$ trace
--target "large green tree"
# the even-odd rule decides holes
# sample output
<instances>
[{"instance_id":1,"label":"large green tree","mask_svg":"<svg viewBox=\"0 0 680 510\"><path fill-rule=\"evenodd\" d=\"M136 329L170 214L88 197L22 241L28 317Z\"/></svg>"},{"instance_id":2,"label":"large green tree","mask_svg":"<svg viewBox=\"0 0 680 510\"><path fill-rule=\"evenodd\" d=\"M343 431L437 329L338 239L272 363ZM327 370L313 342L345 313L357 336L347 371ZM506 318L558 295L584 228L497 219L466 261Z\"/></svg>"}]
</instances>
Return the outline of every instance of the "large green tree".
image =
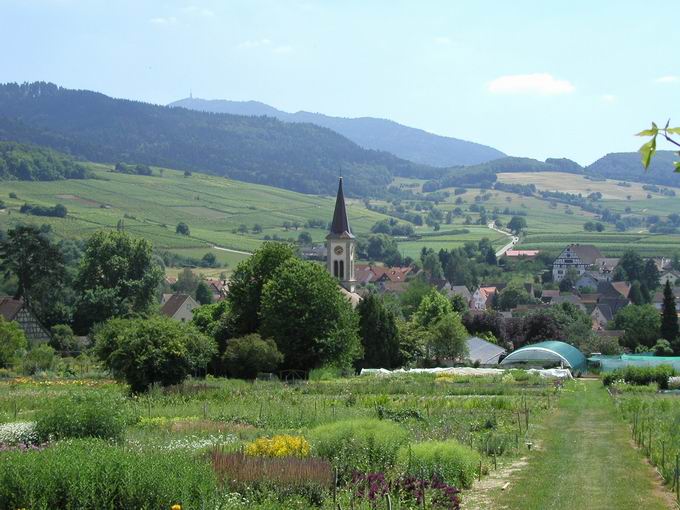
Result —
<instances>
[{"instance_id":1,"label":"large green tree","mask_svg":"<svg viewBox=\"0 0 680 510\"><path fill-rule=\"evenodd\" d=\"M661 318L657 310L651 305L630 305L621 309L614 318L612 329L624 330L625 332L622 342L627 347L634 350L639 346L644 346L650 348L654 346L660 334Z\"/></svg>"},{"instance_id":2,"label":"large green tree","mask_svg":"<svg viewBox=\"0 0 680 510\"><path fill-rule=\"evenodd\" d=\"M63 281L65 275L62 252L37 227L30 225L28 226L19 226L9 231L5 240L0 243L0 269L6 279L14 275L17 281L16 299L24 299L30 306L34 300L38 301L48 286L59 286Z\"/></svg>"},{"instance_id":3,"label":"large green tree","mask_svg":"<svg viewBox=\"0 0 680 510\"><path fill-rule=\"evenodd\" d=\"M166 317L156 316L146 319L112 319L97 328L94 334L96 354L113 373L117 378L125 380L135 392L144 391L154 384L167 385L180 384L189 374L202 375L207 365L216 352L216 345L214 340L203 334L191 323L182 323Z\"/></svg>"},{"instance_id":4,"label":"large green tree","mask_svg":"<svg viewBox=\"0 0 680 510\"><path fill-rule=\"evenodd\" d=\"M99 231L92 235L87 242L84 255L76 281L76 289L81 292L81 298L76 315L76 326L79 332L87 332L92 325L116 316L148 313L155 300L155 293L163 277L162 271L153 258L151 243L144 239L133 238L125 232L109 232Z\"/></svg>"},{"instance_id":5,"label":"large green tree","mask_svg":"<svg viewBox=\"0 0 680 510\"><path fill-rule=\"evenodd\" d=\"M281 265L264 285L260 313L261 324L260 333L265 338L273 338L284 357L284 368L307 370L324 365L348 366L361 357L362 351L358 331L357 317L346 297L340 292L336 280L320 265L290 257Z\"/></svg>"},{"instance_id":6,"label":"large green tree","mask_svg":"<svg viewBox=\"0 0 680 510\"><path fill-rule=\"evenodd\" d=\"M256 332L260 326L261 318L260 311L263 287L272 277L282 264L296 256L295 247L288 244L268 242L263 244L252 256L238 264L230 279L228 299L232 316L235 333L239 335Z\"/></svg>"},{"instance_id":7,"label":"large green tree","mask_svg":"<svg viewBox=\"0 0 680 510\"><path fill-rule=\"evenodd\" d=\"M660 329L661 337L665 339L675 347L680 333L677 311L676 300L669 281L667 281L664 288L663 299L661 324Z\"/></svg>"},{"instance_id":8,"label":"large green tree","mask_svg":"<svg viewBox=\"0 0 680 510\"><path fill-rule=\"evenodd\" d=\"M398 366L400 362L400 337L395 315L391 310L386 307L381 297L375 293L370 293L357 305L357 312L359 316L359 330L364 352L363 358L358 364L364 368L385 368L390 369Z\"/></svg>"},{"instance_id":9,"label":"large green tree","mask_svg":"<svg viewBox=\"0 0 680 510\"><path fill-rule=\"evenodd\" d=\"M419 326L427 328L432 325L443 317L453 312L453 308L451 302L443 295L435 289L433 287L430 291L422 300L412 319Z\"/></svg>"},{"instance_id":10,"label":"large green tree","mask_svg":"<svg viewBox=\"0 0 680 510\"><path fill-rule=\"evenodd\" d=\"M429 327L430 333L427 346L428 357L433 359L438 363L445 359L460 360L464 358L468 354L467 339L469 335L461 321L460 315L454 312L448 312Z\"/></svg>"}]
</instances>

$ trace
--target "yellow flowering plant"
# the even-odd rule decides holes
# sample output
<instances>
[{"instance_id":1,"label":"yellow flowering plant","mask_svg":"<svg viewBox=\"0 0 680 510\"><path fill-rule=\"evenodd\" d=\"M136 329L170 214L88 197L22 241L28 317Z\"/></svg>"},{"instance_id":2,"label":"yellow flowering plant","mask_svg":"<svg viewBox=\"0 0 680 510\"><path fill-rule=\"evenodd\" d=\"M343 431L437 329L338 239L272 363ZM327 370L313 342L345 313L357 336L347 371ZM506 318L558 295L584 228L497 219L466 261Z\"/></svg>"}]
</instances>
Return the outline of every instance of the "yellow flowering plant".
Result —
<instances>
[{"instance_id":1,"label":"yellow flowering plant","mask_svg":"<svg viewBox=\"0 0 680 510\"><path fill-rule=\"evenodd\" d=\"M310 453L310 444L303 436L281 435L276 435L271 438L261 438L249 443L245 447L245 454L252 456L281 457L307 457Z\"/></svg>"}]
</instances>

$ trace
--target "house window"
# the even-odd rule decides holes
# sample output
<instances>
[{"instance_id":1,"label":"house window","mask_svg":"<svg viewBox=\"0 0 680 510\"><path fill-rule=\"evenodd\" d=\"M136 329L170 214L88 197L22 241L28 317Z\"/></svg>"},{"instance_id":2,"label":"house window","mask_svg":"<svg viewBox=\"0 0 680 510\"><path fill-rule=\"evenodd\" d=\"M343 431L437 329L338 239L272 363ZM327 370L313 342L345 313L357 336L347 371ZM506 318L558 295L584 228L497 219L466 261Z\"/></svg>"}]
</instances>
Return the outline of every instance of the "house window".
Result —
<instances>
[{"instance_id":1,"label":"house window","mask_svg":"<svg viewBox=\"0 0 680 510\"><path fill-rule=\"evenodd\" d=\"M339 276L340 274L340 279L344 280L344 261L339 261L339 267L340 271Z\"/></svg>"}]
</instances>

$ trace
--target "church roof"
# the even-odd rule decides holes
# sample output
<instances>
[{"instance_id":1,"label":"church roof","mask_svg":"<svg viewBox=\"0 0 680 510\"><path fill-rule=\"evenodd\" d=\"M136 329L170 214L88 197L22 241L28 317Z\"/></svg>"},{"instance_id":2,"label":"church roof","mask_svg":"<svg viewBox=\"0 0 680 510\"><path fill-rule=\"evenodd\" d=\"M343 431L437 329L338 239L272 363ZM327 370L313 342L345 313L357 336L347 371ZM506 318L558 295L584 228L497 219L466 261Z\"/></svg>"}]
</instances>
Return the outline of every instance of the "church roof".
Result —
<instances>
[{"instance_id":1,"label":"church roof","mask_svg":"<svg viewBox=\"0 0 680 510\"><path fill-rule=\"evenodd\" d=\"M343 180L340 176L334 213L329 236L338 237L345 237L353 238L347 215L343 187Z\"/></svg>"}]
</instances>

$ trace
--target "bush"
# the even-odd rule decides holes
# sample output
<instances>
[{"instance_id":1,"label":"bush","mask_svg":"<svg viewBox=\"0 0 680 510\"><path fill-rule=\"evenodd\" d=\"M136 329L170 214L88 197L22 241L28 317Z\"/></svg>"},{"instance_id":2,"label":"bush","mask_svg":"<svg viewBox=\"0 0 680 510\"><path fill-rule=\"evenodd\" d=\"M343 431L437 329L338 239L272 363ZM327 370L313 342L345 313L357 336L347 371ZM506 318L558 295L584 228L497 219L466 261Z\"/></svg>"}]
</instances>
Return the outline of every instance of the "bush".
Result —
<instances>
[{"instance_id":1,"label":"bush","mask_svg":"<svg viewBox=\"0 0 680 510\"><path fill-rule=\"evenodd\" d=\"M0 315L0 337L2 340L0 343L0 368L9 366L15 363L19 357L18 353L27 348L28 344L27 340L23 331L16 322L12 322L6 321L2 315Z\"/></svg>"},{"instance_id":2,"label":"bush","mask_svg":"<svg viewBox=\"0 0 680 510\"><path fill-rule=\"evenodd\" d=\"M95 352L117 378L126 380L134 392L144 391L157 382L163 386L179 384L192 372L196 374L202 373L217 350L215 341L199 332L194 325L175 321L167 317L154 317L149 319L111 319L98 329L94 335L95 341Z\"/></svg>"},{"instance_id":3,"label":"bush","mask_svg":"<svg viewBox=\"0 0 680 510\"><path fill-rule=\"evenodd\" d=\"M468 488L479 473L480 457L479 453L454 440L445 441L428 441L401 448L398 455L399 465L406 474L426 478L439 478L448 484Z\"/></svg>"},{"instance_id":4,"label":"bush","mask_svg":"<svg viewBox=\"0 0 680 510\"><path fill-rule=\"evenodd\" d=\"M85 394L75 394L52 400L50 405L39 411L37 415L36 426L36 433L39 441L55 440L73 438L97 438L115 440L121 440L124 434L125 426L124 402L122 398L100 392L93 391Z\"/></svg>"},{"instance_id":5,"label":"bush","mask_svg":"<svg viewBox=\"0 0 680 510\"><path fill-rule=\"evenodd\" d=\"M653 367L645 367L629 366L606 373L602 378L603 384L609 386L616 381L622 380L628 384L644 386L654 383L658 384L659 389L668 389L668 384L669 378L677 375L675 369L669 365L661 365Z\"/></svg>"},{"instance_id":6,"label":"bush","mask_svg":"<svg viewBox=\"0 0 680 510\"><path fill-rule=\"evenodd\" d=\"M112 445L100 440L76 440L60 443L41 451L20 452L14 451L0 453L0 510L27 508L35 509L68 508L83 510L153 509L170 509L173 504L180 504L183 510L219 507L216 501L216 479L208 463L191 457L182 452L164 452L147 451L143 453Z\"/></svg>"},{"instance_id":7,"label":"bush","mask_svg":"<svg viewBox=\"0 0 680 510\"><path fill-rule=\"evenodd\" d=\"M37 372L50 370L53 366L55 361L55 352L53 348L46 344L41 344L30 350L25 356L22 363L23 367L23 372L30 375L37 373Z\"/></svg>"},{"instance_id":8,"label":"bush","mask_svg":"<svg viewBox=\"0 0 680 510\"><path fill-rule=\"evenodd\" d=\"M357 419L336 422L319 426L309 431L315 451L318 455L331 461L339 470L342 475L349 476L353 471L368 472L377 472L390 470L396 463L398 449L408 440L408 432L398 425L390 422L373 419Z\"/></svg>"},{"instance_id":9,"label":"bush","mask_svg":"<svg viewBox=\"0 0 680 510\"><path fill-rule=\"evenodd\" d=\"M38 443L38 437L35 430L36 426L35 422L13 422L11 423L0 424L0 448L3 446L8 446L33 445Z\"/></svg>"},{"instance_id":10,"label":"bush","mask_svg":"<svg viewBox=\"0 0 680 510\"><path fill-rule=\"evenodd\" d=\"M252 334L239 338L229 340L223 358L224 362L230 375L234 377L246 379L255 379L258 373L263 372L269 372L275 370L279 364L283 361L283 355L278 349L274 341L270 339L263 339L257 334Z\"/></svg>"},{"instance_id":11,"label":"bush","mask_svg":"<svg viewBox=\"0 0 680 510\"><path fill-rule=\"evenodd\" d=\"M259 438L245 446L245 454L252 456L279 457L305 457L309 456L310 450L310 446L307 440L302 436L280 435L276 435L271 438Z\"/></svg>"}]
</instances>

